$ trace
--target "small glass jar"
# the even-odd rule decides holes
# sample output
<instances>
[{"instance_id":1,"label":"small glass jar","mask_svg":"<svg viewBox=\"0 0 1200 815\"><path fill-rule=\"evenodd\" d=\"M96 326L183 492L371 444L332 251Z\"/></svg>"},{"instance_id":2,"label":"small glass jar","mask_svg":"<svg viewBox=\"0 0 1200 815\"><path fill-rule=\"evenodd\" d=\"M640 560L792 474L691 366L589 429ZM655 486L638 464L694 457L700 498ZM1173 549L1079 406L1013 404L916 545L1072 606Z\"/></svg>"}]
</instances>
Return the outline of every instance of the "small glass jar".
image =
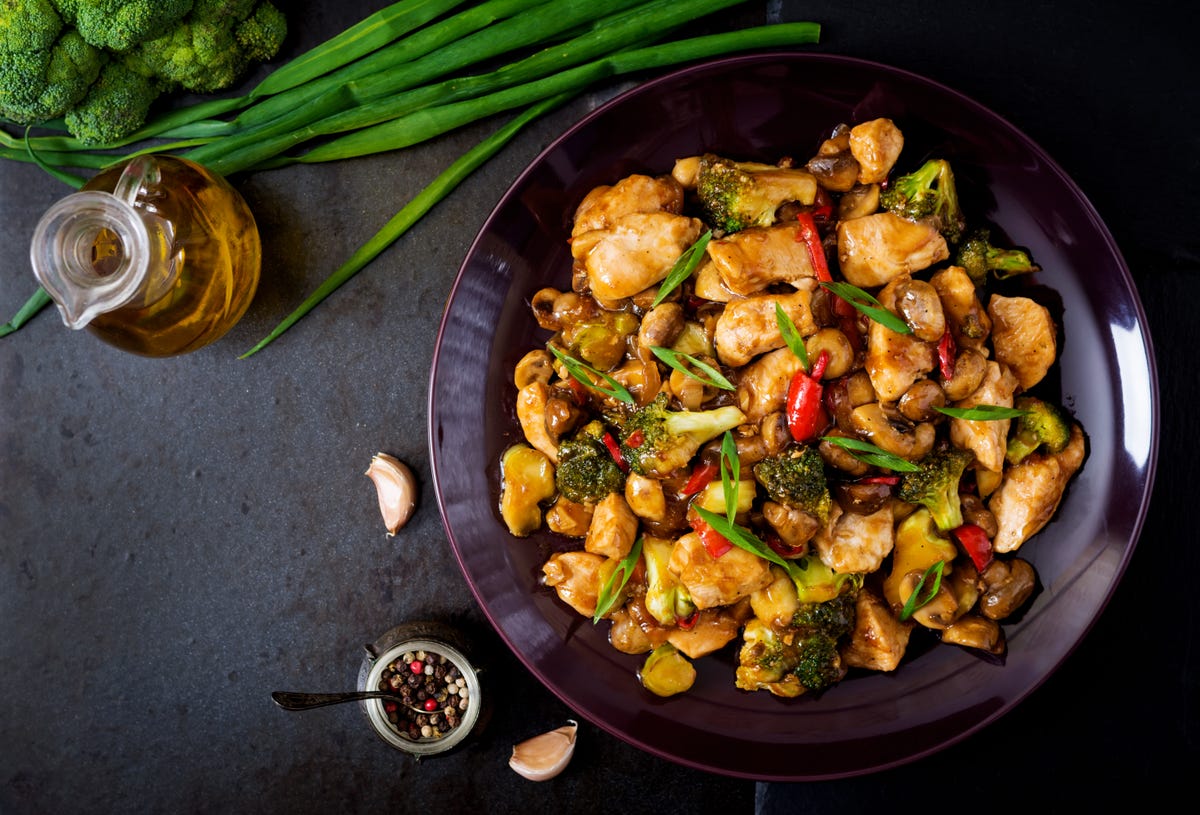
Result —
<instances>
[{"instance_id":1,"label":"small glass jar","mask_svg":"<svg viewBox=\"0 0 1200 815\"><path fill-rule=\"evenodd\" d=\"M30 251L35 276L56 304L66 325L77 330L85 327L105 341L124 350L147 356L168 356L193 351L221 337L243 316L255 293L261 270L261 241L253 216L242 196L222 177L191 161L167 155L145 155L98 174L79 191L61 199L46 212L35 229Z\"/></svg>"},{"instance_id":2,"label":"small glass jar","mask_svg":"<svg viewBox=\"0 0 1200 815\"><path fill-rule=\"evenodd\" d=\"M360 706L377 735L389 745L418 758L444 753L462 743L479 723L485 702L478 671L466 654L468 647L464 639L452 628L436 622L415 622L397 626L366 647L367 655L360 669L358 684L360 690L400 690L395 684L397 680L409 687L415 703L406 710L399 703L376 699L361 701ZM419 697L423 692L438 703L429 710ZM448 726L447 710L454 707L453 726Z\"/></svg>"}]
</instances>

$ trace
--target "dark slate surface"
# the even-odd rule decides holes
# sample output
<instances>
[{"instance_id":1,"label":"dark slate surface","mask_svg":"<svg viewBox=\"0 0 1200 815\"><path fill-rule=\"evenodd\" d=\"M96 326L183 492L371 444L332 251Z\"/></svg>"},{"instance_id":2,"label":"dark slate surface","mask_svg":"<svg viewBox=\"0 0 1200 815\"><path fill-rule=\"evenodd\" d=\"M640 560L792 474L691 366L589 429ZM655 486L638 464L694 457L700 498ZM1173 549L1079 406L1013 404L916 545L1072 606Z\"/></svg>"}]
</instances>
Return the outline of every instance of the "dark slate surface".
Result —
<instances>
[{"instance_id":1,"label":"dark slate surface","mask_svg":"<svg viewBox=\"0 0 1200 815\"><path fill-rule=\"evenodd\" d=\"M493 127L480 124L402 154L235 178L260 221L267 257L261 289L246 318L223 341L186 357L154 361L126 355L64 328L50 310L0 344L0 771L0 812L339 812L400 806L491 811L643 811L665 799L678 811L777 812L895 808L940 790L953 806L1012 807L1040 789L1060 808L1099 804L1121 790L1182 786L1178 772L1197 758L1196 602L1189 583L1200 563L1188 514L1200 447L1184 425L1196 402L1194 304L1200 291L1200 254L1191 212L1197 185L1195 59L1186 3L1055 3L1036 10L986 3L784 2L751 2L731 15L734 24L809 18L825 24L822 50L890 63L947 83L1006 116L1054 155L1105 217L1135 275L1156 343L1163 395L1163 449L1153 503L1136 556L1106 612L1069 662L1017 709L980 733L929 759L877 775L828 783L762 785L694 771L647 755L584 723L570 770L545 785L526 782L506 767L512 743L563 723L574 715L524 671L490 630L453 561L429 484L425 430L428 369L441 309L470 240L508 184L552 137L624 85L608 85L534 125L362 274L266 351L247 361L236 360L433 176ZM270 690L347 690L355 684L365 645L398 622L416 619L449 621L473 637L494 704L489 723L459 752L416 763L377 740L354 705L291 715L273 706ZM0 163L0 308L6 320L32 289L25 254L36 218L67 189L27 164ZM422 488L419 511L399 536L385 537L364 469L377 450L412 464ZM384 3L291 2L293 54Z\"/></svg>"}]
</instances>

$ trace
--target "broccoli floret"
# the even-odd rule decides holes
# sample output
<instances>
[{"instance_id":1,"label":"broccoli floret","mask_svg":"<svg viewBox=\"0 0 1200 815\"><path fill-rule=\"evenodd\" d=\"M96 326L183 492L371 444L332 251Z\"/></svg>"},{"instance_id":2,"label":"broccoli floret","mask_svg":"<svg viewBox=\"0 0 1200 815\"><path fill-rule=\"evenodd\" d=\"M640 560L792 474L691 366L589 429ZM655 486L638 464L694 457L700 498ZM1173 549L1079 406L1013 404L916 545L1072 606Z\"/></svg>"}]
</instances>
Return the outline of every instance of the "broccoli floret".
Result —
<instances>
[{"instance_id":1,"label":"broccoli floret","mask_svg":"<svg viewBox=\"0 0 1200 815\"><path fill-rule=\"evenodd\" d=\"M857 595L862 581L850 581L834 598L819 602L802 602L793 616L791 623L792 627L810 633L822 633L836 640L850 633L855 626Z\"/></svg>"},{"instance_id":2,"label":"broccoli floret","mask_svg":"<svg viewBox=\"0 0 1200 815\"><path fill-rule=\"evenodd\" d=\"M623 490L625 476L602 440L605 429L600 421L591 421L572 437L561 442L558 448L555 481L560 494L577 503L596 503L611 493Z\"/></svg>"},{"instance_id":3,"label":"broccoli floret","mask_svg":"<svg viewBox=\"0 0 1200 815\"><path fill-rule=\"evenodd\" d=\"M763 459L754 468L755 478L766 490L771 499L779 503L808 513L824 524L828 522L832 503L832 499L827 483L823 460L815 446L805 446L799 449Z\"/></svg>"},{"instance_id":4,"label":"broccoli floret","mask_svg":"<svg viewBox=\"0 0 1200 815\"><path fill-rule=\"evenodd\" d=\"M776 212L782 204L792 201L807 205L812 203L816 194L815 178L805 170L778 167L764 164L734 162L728 159L709 154L701 157L697 178L697 194L700 205L712 225L727 232L734 232L753 226L769 226L775 222Z\"/></svg>"},{"instance_id":5,"label":"broccoli floret","mask_svg":"<svg viewBox=\"0 0 1200 815\"><path fill-rule=\"evenodd\" d=\"M930 512L938 528L942 531L949 531L963 524L959 491L960 480L966 468L974 459L974 454L967 450L947 446L932 452L917 463L918 471L902 473L896 494L900 500L926 507Z\"/></svg>"},{"instance_id":6,"label":"broccoli floret","mask_svg":"<svg viewBox=\"0 0 1200 815\"><path fill-rule=\"evenodd\" d=\"M64 118L67 128L75 137L88 144L102 144L114 141L135 130L144 123L151 105L163 89L159 83L135 71L124 60L115 60L106 64L85 97L65 114Z\"/></svg>"},{"instance_id":7,"label":"broccoli floret","mask_svg":"<svg viewBox=\"0 0 1200 815\"><path fill-rule=\"evenodd\" d=\"M0 55L49 49L58 37L63 27L63 22L50 0L0 0Z\"/></svg>"},{"instance_id":8,"label":"broccoli floret","mask_svg":"<svg viewBox=\"0 0 1200 815\"><path fill-rule=\"evenodd\" d=\"M136 57L148 72L189 91L207 93L230 87L239 79L252 61L271 58L276 53L286 31L286 25L281 14L270 3L220 2L211 0L198 4L195 11L157 38L142 43L135 51ZM245 43L239 38L239 31L244 35Z\"/></svg>"},{"instance_id":9,"label":"broccoli floret","mask_svg":"<svg viewBox=\"0 0 1200 815\"><path fill-rule=\"evenodd\" d=\"M642 553L645 564L647 585L644 600L647 610L663 626L674 626L679 620L688 618L695 612L696 608L687 589L668 567L674 544L666 540L644 537Z\"/></svg>"},{"instance_id":10,"label":"broccoli floret","mask_svg":"<svg viewBox=\"0 0 1200 815\"><path fill-rule=\"evenodd\" d=\"M98 47L118 52L127 51L145 42L162 36L186 16L193 6L193 0L77 0L65 3L59 0L61 7L86 41Z\"/></svg>"},{"instance_id":11,"label":"broccoli floret","mask_svg":"<svg viewBox=\"0 0 1200 815\"><path fill-rule=\"evenodd\" d=\"M703 444L741 424L746 417L737 407L725 406L705 411L672 411L668 409L668 395L661 393L645 407L624 411L614 411L610 416L612 423L618 428L621 453L633 471L643 475L663 477L686 466Z\"/></svg>"},{"instance_id":12,"label":"broccoli floret","mask_svg":"<svg viewBox=\"0 0 1200 815\"><path fill-rule=\"evenodd\" d=\"M1042 446L1052 453L1061 452L1069 442L1071 431L1071 420L1069 415L1062 407L1031 396L1020 396L1015 402L1014 407L1027 411L1014 422L1012 435L1007 442L1006 459L1010 464L1016 464Z\"/></svg>"},{"instance_id":13,"label":"broccoli floret","mask_svg":"<svg viewBox=\"0 0 1200 815\"><path fill-rule=\"evenodd\" d=\"M862 584L863 575L855 573L838 573L814 555L810 554L794 560L795 568L790 572L797 592L797 598L802 603L819 603L829 601L848 593L856 593Z\"/></svg>"},{"instance_id":14,"label":"broccoli floret","mask_svg":"<svg viewBox=\"0 0 1200 815\"><path fill-rule=\"evenodd\" d=\"M857 583L852 591L844 591L828 601L802 603L789 626L777 627L755 618L746 625L736 673L736 686L745 690L765 689L776 695L793 697L805 692L819 692L840 680L845 673L838 648L839 641L854 628L857 588Z\"/></svg>"},{"instance_id":15,"label":"broccoli floret","mask_svg":"<svg viewBox=\"0 0 1200 815\"><path fill-rule=\"evenodd\" d=\"M958 243L966 224L958 200L953 171L945 159L930 159L914 172L894 178L880 196L880 203L883 208L895 214L915 221L929 220L950 243Z\"/></svg>"},{"instance_id":16,"label":"broccoli floret","mask_svg":"<svg viewBox=\"0 0 1200 815\"><path fill-rule=\"evenodd\" d=\"M49 50L28 52L12 58L4 57L0 75L0 114L19 124L30 124L61 116L82 99L96 80L106 60L104 53L84 41L76 31L68 28Z\"/></svg>"},{"instance_id":17,"label":"broccoli floret","mask_svg":"<svg viewBox=\"0 0 1200 815\"><path fill-rule=\"evenodd\" d=\"M990 270L999 280L1018 275L1036 272L1040 270L1032 261L1027 253L1018 249L1003 249L993 246L990 242L990 231L986 229L977 229L959 246L956 256L956 264L963 268L977 285L983 285Z\"/></svg>"}]
</instances>

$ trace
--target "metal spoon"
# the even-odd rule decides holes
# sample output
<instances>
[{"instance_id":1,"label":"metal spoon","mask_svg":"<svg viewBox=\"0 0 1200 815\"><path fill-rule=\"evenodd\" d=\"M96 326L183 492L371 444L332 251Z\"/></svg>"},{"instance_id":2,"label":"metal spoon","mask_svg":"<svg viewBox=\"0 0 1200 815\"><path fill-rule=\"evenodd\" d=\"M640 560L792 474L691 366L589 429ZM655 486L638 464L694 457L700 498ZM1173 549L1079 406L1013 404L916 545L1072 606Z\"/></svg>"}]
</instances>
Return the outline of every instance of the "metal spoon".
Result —
<instances>
[{"instance_id":1,"label":"metal spoon","mask_svg":"<svg viewBox=\"0 0 1200 815\"><path fill-rule=\"evenodd\" d=\"M275 691L271 695L273 701L283 709L295 711L304 710L346 702L359 701L371 699L380 699L391 700L403 705L408 706L399 694L386 691L363 691L328 693L312 693Z\"/></svg>"}]
</instances>

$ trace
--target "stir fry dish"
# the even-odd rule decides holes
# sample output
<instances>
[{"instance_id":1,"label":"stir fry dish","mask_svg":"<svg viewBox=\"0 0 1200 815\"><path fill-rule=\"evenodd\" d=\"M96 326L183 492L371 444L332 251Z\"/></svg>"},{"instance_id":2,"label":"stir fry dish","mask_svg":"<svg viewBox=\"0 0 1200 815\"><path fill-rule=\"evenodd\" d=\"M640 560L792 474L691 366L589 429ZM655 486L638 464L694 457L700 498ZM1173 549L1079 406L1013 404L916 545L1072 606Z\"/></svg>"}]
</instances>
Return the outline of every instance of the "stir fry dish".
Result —
<instances>
[{"instance_id":1,"label":"stir fry dish","mask_svg":"<svg viewBox=\"0 0 1200 815\"><path fill-rule=\"evenodd\" d=\"M804 165L786 158L772 165L709 154L681 158L662 177L634 174L588 192L573 215L571 290L544 288L531 295L532 315L550 337L515 366L516 418L523 436L502 453L499 512L511 535L521 538L546 527L561 541L542 566L544 584L576 612L608 626L611 645L622 653L644 656L637 678L660 697L685 692L695 681L694 660L728 647L736 650L735 687L787 697L824 691L854 671L896 671L914 635L1002 659L1007 644L1001 623L1032 602L1038 575L1018 549L1049 523L1086 455L1085 431L1064 406L1038 392L1057 359L1058 320L1014 278L1040 271L1025 250L998 245L963 213L950 162L936 158L905 167L903 134L891 119L836 126Z\"/></svg>"}]
</instances>

